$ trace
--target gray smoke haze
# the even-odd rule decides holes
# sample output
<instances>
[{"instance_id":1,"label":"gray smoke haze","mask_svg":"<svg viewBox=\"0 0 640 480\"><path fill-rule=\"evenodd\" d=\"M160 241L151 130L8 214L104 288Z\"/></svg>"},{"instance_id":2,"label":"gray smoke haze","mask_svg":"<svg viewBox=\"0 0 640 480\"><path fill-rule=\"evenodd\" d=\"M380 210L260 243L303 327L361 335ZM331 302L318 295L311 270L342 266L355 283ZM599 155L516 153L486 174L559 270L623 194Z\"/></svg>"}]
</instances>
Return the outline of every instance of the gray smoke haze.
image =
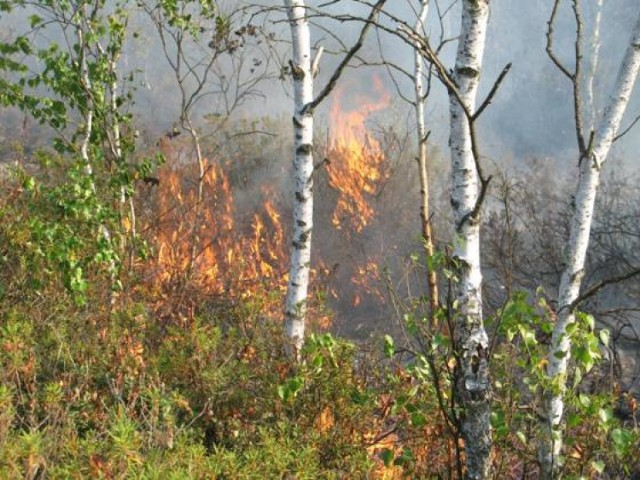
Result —
<instances>
[{"instance_id":1,"label":"gray smoke haze","mask_svg":"<svg viewBox=\"0 0 640 480\"><path fill-rule=\"evenodd\" d=\"M540 157L573 160L576 145L569 83L552 64L545 53L545 33L552 2L548 0L517 1L509 0L494 0L491 5L491 15L479 99L484 97L505 64L512 62L513 68L479 125L484 155L496 162L503 157L519 158ZM179 102L171 72L162 52L158 35L144 14L136 13L129 21L129 30L137 34L137 39L130 38L121 61L122 74L135 73L136 109L141 127L157 135L170 128L178 118ZM233 17L238 27L250 22L261 25L273 34L274 41L242 52L247 58L238 77L245 80L251 76L251 59L255 57L263 61L265 80L255 87L255 94L246 96L236 113L242 115L288 115L291 108L288 81L278 79L278 69L288 61L289 35L285 14L278 2L262 2L265 13L259 14L255 2L220 2L222 12L236 12ZM320 15L365 17L370 7L361 0L343 0L336 2L316 0L308 2L313 18L312 43L326 48L315 90L326 82L340 58L339 52L354 43L363 22L331 20ZM596 112L601 113L629 38L637 3L633 0L604 1L602 18L600 59L594 82ZM405 42L386 32L371 32L361 53L360 58L373 63L385 60L411 72L413 68L413 53ZM432 133L431 140L441 148L445 148L448 137L448 101L445 90L435 80L429 101L427 122ZM403 95L412 98L412 86L410 80L396 73L392 82L388 70L380 66L360 67L346 70L344 79L351 84L368 85L373 74L383 76L390 92L395 92L397 86ZM568 1L563 3L556 30L555 47L559 57L570 64L575 34L575 26ZM397 31L397 18L413 26L419 4L417 0L388 1L380 20L385 27ZM200 118L207 114L224 115L229 111L229 98L224 97L221 85L213 83L208 97L199 103L197 113ZM593 27L595 1L583 1L584 49L588 57ZM8 37L26 28L25 19L33 10L27 10L0 20ZM455 39L459 29L459 1L454 3L444 20L444 38ZM638 135L632 133L615 146L612 156L631 158L639 146ZM435 45L441 30L437 18L436 2L432 0L427 31ZM238 63L223 55L215 68L218 78L231 76ZM444 65L452 66L457 42L452 41L441 51ZM625 124L629 124L640 111L639 95L634 95ZM60 33L53 30L38 37L40 45L61 39ZM191 44L194 57L207 52L195 51L207 43ZM324 119L330 97L320 110L320 119ZM402 110L402 100L393 102L397 112ZM227 85L226 96L233 96L233 85ZM452 3L440 1L440 11L445 9ZM408 104L403 116L412 116Z\"/></svg>"},{"instance_id":2,"label":"gray smoke haze","mask_svg":"<svg viewBox=\"0 0 640 480\"><path fill-rule=\"evenodd\" d=\"M550 0L493 0L479 99L484 98L503 67L512 61L512 70L479 123L481 152L490 169L524 170L533 165L556 177L575 177L577 160L570 85L545 54L545 32L552 5ZM404 254L419 248L417 210L404 217L396 213L415 206L419 191L414 170L412 129L415 123L411 106L399 96L413 97L411 80L379 64L386 60L412 73L414 56L409 45L391 33L371 31L355 65L346 71L340 85L353 91L352 99L360 93L370 94L373 75L381 77L393 98L390 108L371 117L368 127L383 134L391 129L406 143L402 154L388 159L394 163L394 176L377 201L386 223L354 242L343 240L318 244L323 256L337 263L346 257L359 261L369 252L379 252L381 260L400 270ZM262 166L251 171L256 176L244 182L245 190L234 197L241 204L252 204L258 185L266 181L288 191L291 134L287 127L292 105L288 75L279 79L280 68L288 63L290 43L288 25L280 1L264 1L262 13L256 11L255 3L229 1L222 3L223 12L246 9L236 15L238 29L250 21L273 34L272 42L248 47L239 76L231 77L238 66L230 56L223 56L215 68L216 78L223 82L233 78L241 82L252 76L253 58L260 58L266 76L233 112L234 121L244 120L246 130L255 129L258 118L269 117L286 121L261 122L258 127L274 136L260 137L263 157L246 160ZM130 33L136 32L137 39L130 38L121 61L121 74L134 73L136 126L142 131L146 144L152 146L179 120L179 101L175 80L161 50L160 38L144 14L137 13L130 18ZM366 16L370 7L361 0L309 1L313 15L312 44L326 48L315 90L324 85L340 59L340 52L353 44L363 23L359 20L322 18L319 14ZM605 1L602 16L600 56L594 82L596 111L601 113L616 75L638 9L637 0ZM433 155L439 161L433 179L439 238L448 238L448 178L446 174L448 131L448 99L444 88L434 79L426 115ZM213 128L206 120L228 114L235 87L232 81L225 97L220 83L211 83L209 94L199 103L194 113L205 135ZM555 50L560 58L570 62L576 30L569 3L564 1L556 28ZM636 152L640 146L640 135L635 130L615 145L610 155L618 160L605 167L637 170ZM397 31L396 17L413 26L419 1L389 0L385 7L390 15L381 15L380 20L389 30ZM452 68L459 29L459 1L443 20L444 38L453 39L442 49L442 61ZM583 1L585 53L589 51L594 20L594 1ZM315 129L322 140L331 127L328 118L331 96L319 110ZM5 38L21 30L28 12L22 12L19 22L14 15L0 19ZM441 33L434 0L426 30L435 46ZM389 312L376 312L365 308L357 321L383 324ZM628 125L640 112L640 96L636 91L623 125ZM244 154L243 146L229 141L224 152L238 157ZM318 209L332 201L330 191L319 188ZM193 58L206 52L207 30L200 45L193 43ZM317 225L332 228L325 211ZM60 39L59 33L52 32L39 41ZM13 134L4 124L2 133L7 138ZM442 11L451 3L440 0ZM240 167L232 173L241 178ZM357 248L342 255L357 242ZM318 159L324 154L319 144ZM401 169L396 162L407 162ZM348 314L349 306L340 307ZM334 231L326 236L337 237Z\"/></svg>"}]
</instances>

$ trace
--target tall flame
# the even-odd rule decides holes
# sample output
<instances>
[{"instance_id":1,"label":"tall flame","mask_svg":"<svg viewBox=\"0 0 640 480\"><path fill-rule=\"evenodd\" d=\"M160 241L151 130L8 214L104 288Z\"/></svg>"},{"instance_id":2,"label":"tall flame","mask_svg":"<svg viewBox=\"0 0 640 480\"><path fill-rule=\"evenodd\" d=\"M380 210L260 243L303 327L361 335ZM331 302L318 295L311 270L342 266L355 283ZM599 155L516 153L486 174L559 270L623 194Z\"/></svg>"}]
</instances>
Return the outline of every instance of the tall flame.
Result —
<instances>
[{"instance_id":1,"label":"tall flame","mask_svg":"<svg viewBox=\"0 0 640 480\"><path fill-rule=\"evenodd\" d=\"M372 114L388 107L391 99L389 93L385 91L382 80L374 75L372 85L376 96L375 101L362 94L353 94L354 86L348 85L336 91L330 112L330 144L329 149L331 162L327 169L330 185L338 191L338 201L332 217L333 226L341 230L347 222L355 232L361 232L368 224L374 215L374 211L370 201L379 191L379 186L388 175L385 165L385 158L379 142L366 131L365 123Z\"/></svg>"}]
</instances>

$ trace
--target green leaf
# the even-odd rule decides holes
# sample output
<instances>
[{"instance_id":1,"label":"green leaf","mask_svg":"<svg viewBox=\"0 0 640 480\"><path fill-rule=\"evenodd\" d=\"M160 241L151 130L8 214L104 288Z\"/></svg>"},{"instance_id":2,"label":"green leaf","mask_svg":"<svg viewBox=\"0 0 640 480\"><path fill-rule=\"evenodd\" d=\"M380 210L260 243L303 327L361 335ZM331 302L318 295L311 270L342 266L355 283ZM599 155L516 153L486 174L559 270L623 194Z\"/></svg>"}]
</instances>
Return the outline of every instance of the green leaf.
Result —
<instances>
[{"instance_id":1,"label":"green leaf","mask_svg":"<svg viewBox=\"0 0 640 480\"><path fill-rule=\"evenodd\" d=\"M624 429L616 428L611 433L611 437L613 441L614 445L614 451L617 456L620 457L624 456L627 452L633 441L633 433L629 431Z\"/></svg>"},{"instance_id":2,"label":"green leaf","mask_svg":"<svg viewBox=\"0 0 640 480\"><path fill-rule=\"evenodd\" d=\"M427 423L425 418L424 415L418 412L414 412L411 416L411 422L412 426L417 427L421 427L425 425Z\"/></svg>"},{"instance_id":3,"label":"green leaf","mask_svg":"<svg viewBox=\"0 0 640 480\"><path fill-rule=\"evenodd\" d=\"M384 345L384 351L385 355L387 358L391 358L394 356L395 352L394 340L393 339L390 335L385 335L384 340L385 344Z\"/></svg>"},{"instance_id":4,"label":"green leaf","mask_svg":"<svg viewBox=\"0 0 640 480\"><path fill-rule=\"evenodd\" d=\"M412 451L406 448L403 448L402 454L393 461L394 465L402 466L407 464L413 461L414 457Z\"/></svg>"},{"instance_id":5,"label":"green leaf","mask_svg":"<svg viewBox=\"0 0 640 480\"><path fill-rule=\"evenodd\" d=\"M579 394L578 396L578 400L583 407L588 408L591 404L591 400L589 396L585 394Z\"/></svg>"},{"instance_id":6,"label":"green leaf","mask_svg":"<svg viewBox=\"0 0 640 480\"><path fill-rule=\"evenodd\" d=\"M567 425L570 427L575 427L581 424L583 419L582 420L582 416L574 413L569 413L567 416Z\"/></svg>"},{"instance_id":7,"label":"green leaf","mask_svg":"<svg viewBox=\"0 0 640 480\"><path fill-rule=\"evenodd\" d=\"M613 410L610 408L601 408L598 413L599 419L601 423L604 427L608 427L613 419Z\"/></svg>"},{"instance_id":8,"label":"green leaf","mask_svg":"<svg viewBox=\"0 0 640 480\"><path fill-rule=\"evenodd\" d=\"M604 462L602 461L593 461L591 464L592 468L598 473L603 473L605 466Z\"/></svg>"},{"instance_id":9,"label":"green leaf","mask_svg":"<svg viewBox=\"0 0 640 480\"><path fill-rule=\"evenodd\" d=\"M538 343L535 334L534 330L528 326L520 325L518 329L523 340L527 346L533 346Z\"/></svg>"},{"instance_id":10,"label":"green leaf","mask_svg":"<svg viewBox=\"0 0 640 480\"><path fill-rule=\"evenodd\" d=\"M576 367L574 375L573 386L573 388L576 388L581 382L583 378L583 373L581 368L577 367Z\"/></svg>"},{"instance_id":11,"label":"green leaf","mask_svg":"<svg viewBox=\"0 0 640 480\"><path fill-rule=\"evenodd\" d=\"M607 346L609 345L610 337L610 332L608 329L604 328L599 331L599 338L603 345Z\"/></svg>"},{"instance_id":12,"label":"green leaf","mask_svg":"<svg viewBox=\"0 0 640 480\"><path fill-rule=\"evenodd\" d=\"M35 28L37 26L42 22L42 18L39 16L34 14L29 17L30 26L31 28Z\"/></svg>"},{"instance_id":13,"label":"green leaf","mask_svg":"<svg viewBox=\"0 0 640 480\"><path fill-rule=\"evenodd\" d=\"M391 465L394 459L394 452L388 449L384 449L380 454L380 458L381 458L385 466L388 467Z\"/></svg>"}]
</instances>

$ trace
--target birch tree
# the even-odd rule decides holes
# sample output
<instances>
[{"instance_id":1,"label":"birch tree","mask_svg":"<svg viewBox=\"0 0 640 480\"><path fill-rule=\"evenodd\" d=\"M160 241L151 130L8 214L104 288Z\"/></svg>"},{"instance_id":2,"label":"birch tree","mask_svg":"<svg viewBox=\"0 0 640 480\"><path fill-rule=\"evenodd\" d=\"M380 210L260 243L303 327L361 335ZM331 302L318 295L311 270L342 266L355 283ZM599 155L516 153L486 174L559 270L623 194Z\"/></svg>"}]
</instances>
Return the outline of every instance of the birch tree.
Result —
<instances>
[{"instance_id":1,"label":"birch tree","mask_svg":"<svg viewBox=\"0 0 640 480\"><path fill-rule=\"evenodd\" d=\"M491 177L485 177L481 165L475 124L490 103L512 65L506 65L494 83L486 98L476 107L476 99L482 65L489 14L489 1L465 0L462 5L461 28L454 71L447 69L431 46L428 37L423 37L403 26L399 27L419 49L421 53L434 68L435 74L447 89L450 101L450 141L452 172L451 204L454 212L455 237L452 259L456 272L455 300L448 314L455 316L455 327L454 350L456 359L455 384L455 402L462 408L461 429L465 444L466 478L479 479L490 478L492 437L490 417L492 392L488 369L489 341L483 322L480 253L480 213Z\"/></svg>"},{"instance_id":2,"label":"birch tree","mask_svg":"<svg viewBox=\"0 0 640 480\"><path fill-rule=\"evenodd\" d=\"M308 290L311 255L311 239L313 224L313 115L305 106L313 101L313 81L310 27L306 14L304 0L285 0L291 31L293 57L290 64L294 88L294 113L293 117L294 139L294 197L293 222L294 226L291 253L289 279L285 308L286 334L295 353L299 352L304 341L306 304Z\"/></svg>"},{"instance_id":3,"label":"birch tree","mask_svg":"<svg viewBox=\"0 0 640 480\"><path fill-rule=\"evenodd\" d=\"M312 60L310 27L307 9L304 0L284 0L291 31L292 45L292 58L289 63L294 89L294 109L293 118L294 140L293 182L294 186L293 230L288 287L285 302L285 328L291 354L297 356L304 342L307 297L308 293L311 256L311 241L313 226L313 115L316 108L332 91L347 65L361 48L374 18L387 0L380 0L372 7L369 17L363 20L364 25L355 44L344 56L333 74L318 95L314 97L314 78L317 72L323 49L318 50L316 57Z\"/></svg>"},{"instance_id":4,"label":"birch tree","mask_svg":"<svg viewBox=\"0 0 640 480\"><path fill-rule=\"evenodd\" d=\"M547 373L550 380L550 388L545 400L545 426L539 450L539 455L542 477L547 479L558 478L562 464L561 454L563 445L562 432L562 421L565 408L565 400L567 372L570 357L571 339L567 328L576 321L574 311L576 303L579 298L596 199L602 168L619 129L633 89L640 65L640 12L618 73L612 93L604 112L593 131L587 132L583 130L580 91L580 72L582 56L580 52L582 25L578 0L572 1L577 27L575 67L571 72L556 56L553 49L553 28L560 1L556 0L549 23L547 50L552 61L572 83L574 94L574 114L579 151L579 176L575 194L575 211L572 218L569 241L566 254L566 263L559 288L557 318L552 337L549 355Z\"/></svg>"},{"instance_id":5,"label":"birch tree","mask_svg":"<svg viewBox=\"0 0 640 480\"><path fill-rule=\"evenodd\" d=\"M434 258L434 247L429 201L429 177L427 163L427 144L428 134L425 122L425 109L426 97L424 85L424 59L419 49L414 49L414 83L418 146L418 161L421 201L421 217L422 235L426 254L428 259ZM439 297L437 273L428 260L428 272L429 302L434 325L437 311L439 306ZM424 27L429 11L429 0L421 0L421 8L414 28L414 32L421 32L424 36Z\"/></svg>"},{"instance_id":6,"label":"birch tree","mask_svg":"<svg viewBox=\"0 0 640 480\"><path fill-rule=\"evenodd\" d=\"M132 190L132 184L123 157L134 140L120 131L120 126L130 123L125 111L129 91L116 72L118 60L126 38L127 2L113 2L76 0L72 2L3 2L2 11L12 12L15 7L15 23L20 26L28 14L29 25L24 33L17 34L14 45L3 46L3 52L22 55L20 61L29 67L8 69L20 73L16 83L2 82L0 89L0 103L14 105L50 129L54 137L54 147L61 155L68 156L68 181L53 192L68 219L55 226L48 226L51 248L61 252L68 248L72 250L58 255L61 260L65 283L80 302L85 301L86 280L85 275L86 266L92 261L104 264L110 273L111 306L116 298L114 294L119 287L120 257L116 244L121 232L114 220L125 213L113 203L121 204L124 192ZM93 259L77 257L75 242L56 240L59 236L74 236L83 225L95 226L99 233L94 244L98 250ZM39 36L56 39L44 47L39 44ZM124 92L122 99L117 98L117 90Z\"/></svg>"},{"instance_id":7,"label":"birch tree","mask_svg":"<svg viewBox=\"0 0 640 480\"><path fill-rule=\"evenodd\" d=\"M484 184L478 168L479 162L475 148L471 123L466 112L474 111L484 50L489 13L489 0L464 0L463 5L461 29L453 78L459 96L450 95L450 141L453 183L451 196L456 232L453 256L458 268L458 282L456 286L456 298L458 306L456 332L456 342L459 356L457 394L464 408L462 430L465 443L467 478L472 479L489 478L491 441L490 409L491 389L488 370L488 338L483 325L480 254L480 230L479 207L482 200Z\"/></svg>"}]
</instances>

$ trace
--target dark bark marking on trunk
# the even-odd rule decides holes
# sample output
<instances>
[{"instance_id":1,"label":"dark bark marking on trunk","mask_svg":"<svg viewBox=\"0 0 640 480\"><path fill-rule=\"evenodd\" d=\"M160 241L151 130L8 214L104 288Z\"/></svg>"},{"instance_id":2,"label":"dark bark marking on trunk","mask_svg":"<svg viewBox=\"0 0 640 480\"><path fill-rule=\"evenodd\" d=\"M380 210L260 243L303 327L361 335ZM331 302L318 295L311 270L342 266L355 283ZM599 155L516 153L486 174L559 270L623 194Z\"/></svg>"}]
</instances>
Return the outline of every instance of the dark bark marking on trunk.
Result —
<instances>
[{"instance_id":1,"label":"dark bark marking on trunk","mask_svg":"<svg viewBox=\"0 0 640 480\"><path fill-rule=\"evenodd\" d=\"M311 144L306 143L301 145L297 148L296 153L300 155L308 155L312 153L313 147Z\"/></svg>"},{"instance_id":2,"label":"dark bark marking on trunk","mask_svg":"<svg viewBox=\"0 0 640 480\"><path fill-rule=\"evenodd\" d=\"M456 74L458 75L465 76L470 78L474 78L479 77L480 73L477 69L470 67L467 66L463 67L457 67L456 70Z\"/></svg>"}]
</instances>

